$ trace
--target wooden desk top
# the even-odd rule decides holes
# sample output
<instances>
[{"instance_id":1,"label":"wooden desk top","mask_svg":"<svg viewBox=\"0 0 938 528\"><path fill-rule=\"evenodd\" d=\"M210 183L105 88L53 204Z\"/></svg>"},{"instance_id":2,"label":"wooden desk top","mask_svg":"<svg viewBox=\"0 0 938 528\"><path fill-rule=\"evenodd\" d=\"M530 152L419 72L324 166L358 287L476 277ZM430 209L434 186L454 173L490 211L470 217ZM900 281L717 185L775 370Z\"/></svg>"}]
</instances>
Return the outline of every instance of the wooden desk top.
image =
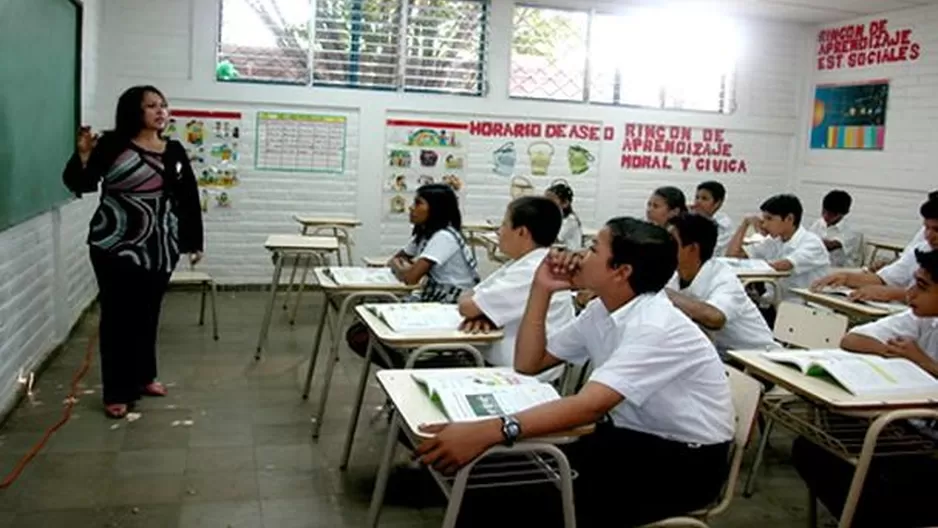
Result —
<instances>
[{"instance_id":1,"label":"wooden desk top","mask_svg":"<svg viewBox=\"0 0 938 528\"><path fill-rule=\"evenodd\" d=\"M385 267L388 263L391 260L392 256L385 257L362 257L362 261L366 267Z\"/></svg>"},{"instance_id":2,"label":"wooden desk top","mask_svg":"<svg viewBox=\"0 0 938 528\"><path fill-rule=\"evenodd\" d=\"M393 348L414 348L426 345L441 344L455 344L484 345L492 343L504 338L504 331L498 330L483 334L470 334L455 329L447 331L434 331L430 333L413 333L401 334L394 331L390 328L380 319L367 309L368 304L356 306L356 313L362 321L381 342Z\"/></svg>"},{"instance_id":3,"label":"wooden desk top","mask_svg":"<svg viewBox=\"0 0 938 528\"><path fill-rule=\"evenodd\" d=\"M199 284L212 281L212 277L207 273L194 270L177 270L172 273L170 280L170 284Z\"/></svg>"},{"instance_id":4,"label":"wooden desk top","mask_svg":"<svg viewBox=\"0 0 938 528\"><path fill-rule=\"evenodd\" d=\"M758 279L775 279L789 277L792 271L778 271L770 268L760 269L744 267L739 265L748 261L757 262L759 259L744 259L728 257L717 257L717 260L726 264L735 273L738 278L751 280Z\"/></svg>"},{"instance_id":5,"label":"wooden desk top","mask_svg":"<svg viewBox=\"0 0 938 528\"><path fill-rule=\"evenodd\" d=\"M762 355L764 351L731 351L727 353L743 364L746 370L759 377L777 384L799 396L835 410L846 411L864 411L883 412L904 408L938 407L938 391L920 392L896 395L870 397L854 395L834 383L821 378L804 375L797 369L767 359Z\"/></svg>"},{"instance_id":6,"label":"wooden desk top","mask_svg":"<svg viewBox=\"0 0 938 528\"><path fill-rule=\"evenodd\" d=\"M310 236L287 234L279 234L277 235L270 235L265 242L265 246L268 250L275 251L333 251L338 250L339 245L336 237L326 236Z\"/></svg>"},{"instance_id":7,"label":"wooden desk top","mask_svg":"<svg viewBox=\"0 0 938 528\"><path fill-rule=\"evenodd\" d=\"M463 223L462 230L469 232L495 232L500 226L484 220L475 220L473 221L468 221Z\"/></svg>"},{"instance_id":8,"label":"wooden desk top","mask_svg":"<svg viewBox=\"0 0 938 528\"><path fill-rule=\"evenodd\" d=\"M892 251L896 253L901 253L905 248L905 244L883 241L869 240L865 243L872 247L880 249Z\"/></svg>"},{"instance_id":9,"label":"wooden desk top","mask_svg":"<svg viewBox=\"0 0 938 528\"><path fill-rule=\"evenodd\" d=\"M907 306L896 303L895 306L889 309L875 305L851 301L845 297L828 293L818 292L814 292L807 289L793 288L790 291L808 301L816 303L847 315L876 318L883 317L906 310Z\"/></svg>"},{"instance_id":10,"label":"wooden desk top","mask_svg":"<svg viewBox=\"0 0 938 528\"><path fill-rule=\"evenodd\" d=\"M363 225L360 220L353 218L319 217L320 216L300 215L294 215L294 220L302 225L309 227L318 226L357 227Z\"/></svg>"},{"instance_id":11,"label":"wooden desk top","mask_svg":"<svg viewBox=\"0 0 938 528\"><path fill-rule=\"evenodd\" d=\"M339 285L324 271L328 268L317 267L313 269L314 275L320 287L326 290L348 292L373 291L397 293L397 292L406 293L414 290L420 287L420 285L408 285L401 282L391 283L379 283L347 284ZM362 269L374 269L374 267L367 267ZM345 268L348 269L356 269L354 268Z\"/></svg>"},{"instance_id":12,"label":"wooden desk top","mask_svg":"<svg viewBox=\"0 0 938 528\"><path fill-rule=\"evenodd\" d=\"M420 432L419 425L450 422L440 408L435 405L411 375L415 370L382 370L377 372L377 378L383 390L393 402L405 425L411 432L420 437L427 438L434 436ZM595 427L591 425L578 428L572 431L535 440L543 442L552 438L567 438L579 436L592 432ZM420 373L431 373L437 370L444 370L450 372L462 370L469 371L477 371L486 369L419 369Z\"/></svg>"}]
</instances>

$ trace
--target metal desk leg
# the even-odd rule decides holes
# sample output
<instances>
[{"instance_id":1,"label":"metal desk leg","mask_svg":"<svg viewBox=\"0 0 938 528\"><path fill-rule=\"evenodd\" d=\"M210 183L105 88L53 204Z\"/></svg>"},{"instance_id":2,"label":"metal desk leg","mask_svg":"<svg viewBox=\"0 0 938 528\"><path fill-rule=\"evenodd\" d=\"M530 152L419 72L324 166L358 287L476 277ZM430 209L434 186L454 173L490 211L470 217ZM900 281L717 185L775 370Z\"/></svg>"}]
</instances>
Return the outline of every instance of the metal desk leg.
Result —
<instances>
[{"instance_id":1,"label":"metal desk leg","mask_svg":"<svg viewBox=\"0 0 938 528\"><path fill-rule=\"evenodd\" d=\"M289 299L291 295L293 286L297 272L300 256L295 256L289 281L286 290L284 299L283 310L287 310L289 306Z\"/></svg>"},{"instance_id":2,"label":"metal desk leg","mask_svg":"<svg viewBox=\"0 0 938 528\"><path fill-rule=\"evenodd\" d=\"M373 493L369 509L366 527L376 528L378 523L394 456L398 440L398 436L401 426L401 420L399 414L393 410L393 417L389 428L384 451L381 459Z\"/></svg>"},{"instance_id":3,"label":"metal desk leg","mask_svg":"<svg viewBox=\"0 0 938 528\"><path fill-rule=\"evenodd\" d=\"M314 259L321 264L320 256L316 254L311 254L306 260L300 282L299 283L296 297L289 324L294 325L303 293L305 289L305 282L309 271L312 266Z\"/></svg>"},{"instance_id":4,"label":"metal desk leg","mask_svg":"<svg viewBox=\"0 0 938 528\"><path fill-rule=\"evenodd\" d=\"M764 453L768 443L770 435L774 425L774 420L770 418L765 418L765 423L755 457L751 466L745 482L742 495L748 499L752 496L756 477L763 461Z\"/></svg>"},{"instance_id":5,"label":"metal desk leg","mask_svg":"<svg viewBox=\"0 0 938 528\"><path fill-rule=\"evenodd\" d=\"M374 355L375 343L376 339L370 332L367 350L364 363L356 391L356 398L352 408L352 414L348 425L346 438L339 466L341 470L347 469L358 421L360 416L369 373L372 359Z\"/></svg>"},{"instance_id":6,"label":"metal desk leg","mask_svg":"<svg viewBox=\"0 0 938 528\"><path fill-rule=\"evenodd\" d=\"M283 266L283 256L282 252L275 252L276 263L272 279L269 299L267 308L263 320L255 356L255 360L260 360L263 347L265 345L271 320Z\"/></svg>"},{"instance_id":7,"label":"metal desk leg","mask_svg":"<svg viewBox=\"0 0 938 528\"><path fill-rule=\"evenodd\" d=\"M315 367L318 357L321 345L323 333L328 319L328 313L332 305L328 291L323 290L324 304L316 332L310 357L310 362L307 373L302 396L304 400L308 399Z\"/></svg>"},{"instance_id":8,"label":"metal desk leg","mask_svg":"<svg viewBox=\"0 0 938 528\"><path fill-rule=\"evenodd\" d=\"M201 282L201 295L200 306L199 319L198 323L200 327L204 325L205 309L207 292L208 282Z\"/></svg>"},{"instance_id":9,"label":"metal desk leg","mask_svg":"<svg viewBox=\"0 0 938 528\"><path fill-rule=\"evenodd\" d=\"M217 308L216 304L217 290L217 286L214 280L210 283L210 298L212 314L213 333L213 337L215 341L219 341L218 325Z\"/></svg>"}]
</instances>

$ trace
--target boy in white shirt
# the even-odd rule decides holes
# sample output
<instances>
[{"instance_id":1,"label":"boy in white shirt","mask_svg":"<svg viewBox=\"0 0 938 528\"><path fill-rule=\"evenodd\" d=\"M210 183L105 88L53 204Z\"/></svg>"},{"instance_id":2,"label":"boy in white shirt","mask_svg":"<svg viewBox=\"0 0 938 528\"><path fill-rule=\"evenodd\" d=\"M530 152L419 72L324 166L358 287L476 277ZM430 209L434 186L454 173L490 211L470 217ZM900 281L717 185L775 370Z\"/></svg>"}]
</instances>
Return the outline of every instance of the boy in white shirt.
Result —
<instances>
[{"instance_id":1,"label":"boy in white shirt","mask_svg":"<svg viewBox=\"0 0 938 528\"><path fill-rule=\"evenodd\" d=\"M915 273L915 284L908 289L909 310L853 329L841 341L841 348L857 352L909 359L933 375L938 375L938 251L915 251L915 257L919 267ZM874 458L865 481L853 526L885 527L917 527L938 525L938 510L934 506L934 489L929 484L938 473L938 458L916 456ZM806 483L832 514L839 516L853 477L854 466L802 437L795 439L792 453L794 465ZM927 435L938 439L938 425L917 421L907 425Z\"/></svg>"},{"instance_id":2,"label":"boy in white shirt","mask_svg":"<svg viewBox=\"0 0 938 528\"><path fill-rule=\"evenodd\" d=\"M917 268L915 251L906 251L897 260L874 273L864 272L845 272L835 273L824 277L813 284L812 289L818 290L828 286L843 286L855 289L849 297L854 300L893 301L905 302L906 291L915 281L914 275ZM925 243L918 246L916 250L929 251L938 248L938 199L928 199L920 208L923 224Z\"/></svg>"},{"instance_id":3,"label":"boy in white shirt","mask_svg":"<svg viewBox=\"0 0 938 528\"><path fill-rule=\"evenodd\" d=\"M718 181L704 181L697 186L695 197L692 207L693 211L710 218L716 223L718 229L717 242L713 254L718 257L724 256L733 234L732 221L726 213L721 211L726 195L726 188Z\"/></svg>"},{"instance_id":4,"label":"boy in white shirt","mask_svg":"<svg viewBox=\"0 0 938 528\"><path fill-rule=\"evenodd\" d=\"M486 362L495 366L514 366L515 339L527 303L527 299L536 270L547 255L550 247L555 241L561 225L561 212L554 202L544 197L527 196L516 199L509 204L498 232L499 240L499 250L511 259L474 288L461 296L458 303L460 314L466 318L462 328L471 331L484 331L494 328L502 328L505 335L501 341L486 348L483 352ZM575 318L573 300L568 294L558 293L551 298L547 321L548 331L563 327ZM556 379L562 372L562 368L552 370L547 379Z\"/></svg>"},{"instance_id":5,"label":"boy in white shirt","mask_svg":"<svg viewBox=\"0 0 938 528\"><path fill-rule=\"evenodd\" d=\"M797 299L796 295L790 293L791 288L808 288L814 281L828 274L830 263L828 252L821 239L816 235L801 227L803 209L799 199L790 193L771 197L761 204L762 217L747 217L739 227L730 242L727 252L728 257L760 259L766 260L771 267L778 271L790 271L791 275L778 281L782 289L782 299ZM762 242L743 248L744 239L750 226L770 237Z\"/></svg>"},{"instance_id":6,"label":"boy in white shirt","mask_svg":"<svg viewBox=\"0 0 938 528\"><path fill-rule=\"evenodd\" d=\"M808 230L819 236L830 253L831 266L841 268L857 268L861 266L862 256L862 238L860 233L853 230L846 219L852 204L852 198L847 192L840 190L832 190L823 198L821 215Z\"/></svg>"},{"instance_id":7,"label":"boy in white shirt","mask_svg":"<svg viewBox=\"0 0 938 528\"><path fill-rule=\"evenodd\" d=\"M674 305L697 323L711 332L711 336L723 359L727 359L723 352L730 350L774 349L780 347L759 310L748 295L733 270L724 263L711 258L717 235L717 227L713 221L699 214L685 213L670 219L670 230L678 245L678 258L677 277L666 291Z\"/></svg>"},{"instance_id":8,"label":"boy in white shirt","mask_svg":"<svg viewBox=\"0 0 938 528\"><path fill-rule=\"evenodd\" d=\"M577 521L581 528L608 526L611 518L618 527L635 526L701 508L715 499L725 482L729 449L734 432L734 411L726 373L714 348L701 329L671 304L662 290L676 269L676 244L664 228L632 218L614 218L599 232L591 247L582 253L552 252L537 271L516 343L515 370L533 374L567 361L579 363L591 361L594 368L590 378L578 394L529 409L517 415L477 422L423 426L424 432L435 434L416 449L421 461L447 473L454 472L494 445L566 431L582 425L599 422L595 432L564 448L579 477L574 481ZM547 336L545 325L553 294L576 287L588 288L599 295L573 322ZM529 515L552 506L542 500L535 504L513 503L505 508L485 507L500 515L518 511Z\"/></svg>"}]
</instances>

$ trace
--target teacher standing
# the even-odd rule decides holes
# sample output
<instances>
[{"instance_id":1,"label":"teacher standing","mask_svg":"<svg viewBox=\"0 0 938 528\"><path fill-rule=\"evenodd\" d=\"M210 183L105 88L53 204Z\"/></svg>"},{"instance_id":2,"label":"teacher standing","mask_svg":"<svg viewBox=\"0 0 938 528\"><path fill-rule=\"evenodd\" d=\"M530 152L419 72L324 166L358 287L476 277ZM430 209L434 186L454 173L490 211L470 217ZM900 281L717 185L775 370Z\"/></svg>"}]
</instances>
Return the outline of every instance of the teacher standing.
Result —
<instances>
[{"instance_id":1,"label":"teacher standing","mask_svg":"<svg viewBox=\"0 0 938 528\"><path fill-rule=\"evenodd\" d=\"M203 230L197 184L185 149L179 142L162 138L162 132L169 118L167 101L159 90L151 86L138 86L128 89L118 100L114 129L97 138L88 127L80 130L76 151L67 164L63 177L65 185L79 197L83 193L101 191L100 203L91 221L88 238L91 262L99 285L101 375L106 416L122 419L141 396L166 396L166 387L157 381L157 358L156 345L161 304L172 272L182 254L187 253L193 265L202 258Z\"/></svg>"}]
</instances>

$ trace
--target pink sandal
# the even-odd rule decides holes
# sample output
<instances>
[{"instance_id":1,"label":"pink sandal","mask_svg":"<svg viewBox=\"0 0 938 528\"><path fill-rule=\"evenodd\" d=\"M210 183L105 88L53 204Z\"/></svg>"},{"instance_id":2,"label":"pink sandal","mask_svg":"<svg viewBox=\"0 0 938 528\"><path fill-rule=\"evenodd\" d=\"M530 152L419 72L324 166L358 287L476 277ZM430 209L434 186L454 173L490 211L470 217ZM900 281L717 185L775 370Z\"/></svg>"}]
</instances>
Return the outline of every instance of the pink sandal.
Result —
<instances>
[{"instance_id":1,"label":"pink sandal","mask_svg":"<svg viewBox=\"0 0 938 528\"><path fill-rule=\"evenodd\" d=\"M165 397L168 393L167 388L161 383L155 381L145 386L142 390L142 394L147 396L160 397Z\"/></svg>"},{"instance_id":2,"label":"pink sandal","mask_svg":"<svg viewBox=\"0 0 938 528\"><path fill-rule=\"evenodd\" d=\"M128 405L124 404L110 404L105 406L105 413L107 417L114 419L121 419L126 417L128 413Z\"/></svg>"}]
</instances>

